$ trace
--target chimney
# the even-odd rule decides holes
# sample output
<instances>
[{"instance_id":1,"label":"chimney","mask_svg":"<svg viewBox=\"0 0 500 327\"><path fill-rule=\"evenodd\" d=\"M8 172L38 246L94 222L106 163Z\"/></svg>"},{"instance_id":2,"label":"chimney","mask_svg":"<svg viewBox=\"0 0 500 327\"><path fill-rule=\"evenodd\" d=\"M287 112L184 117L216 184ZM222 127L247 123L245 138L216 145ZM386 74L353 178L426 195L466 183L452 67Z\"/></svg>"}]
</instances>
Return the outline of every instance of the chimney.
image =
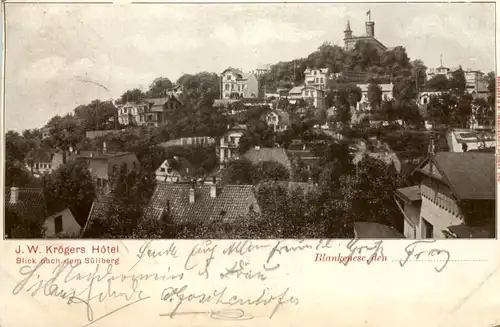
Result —
<instances>
[{"instance_id":1,"label":"chimney","mask_svg":"<svg viewBox=\"0 0 500 327\"><path fill-rule=\"evenodd\" d=\"M107 149L106 142L103 142L103 153L106 153L107 151Z\"/></svg>"},{"instance_id":2,"label":"chimney","mask_svg":"<svg viewBox=\"0 0 500 327\"><path fill-rule=\"evenodd\" d=\"M217 186L214 182L214 184L210 185L210 196L211 198L215 198L217 195Z\"/></svg>"},{"instance_id":3,"label":"chimney","mask_svg":"<svg viewBox=\"0 0 500 327\"><path fill-rule=\"evenodd\" d=\"M308 179L308 183L311 185L315 184L313 182L313 180L310 176Z\"/></svg>"},{"instance_id":4,"label":"chimney","mask_svg":"<svg viewBox=\"0 0 500 327\"><path fill-rule=\"evenodd\" d=\"M10 192L10 198L9 203L12 204L16 204L18 202L19 198L19 189L20 188L12 186Z\"/></svg>"},{"instance_id":5,"label":"chimney","mask_svg":"<svg viewBox=\"0 0 500 327\"><path fill-rule=\"evenodd\" d=\"M173 156L173 159L178 162L179 161L179 157L177 156Z\"/></svg>"},{"instance_id":6,"label":"chimney","mask_svg":"<svg viewBox=\"0 0 500 327\"><path fill-rule=\"evenodd\" d=\"M434 151L434 139L432 138L431 137L428 150L428 154L431 155L431 156L435 154Z\"/></svg>"},{"instance_id":7,"label":"chimney","mask_svg":"<svg viewBox=\"0 0 500 327\"><path fill-rule=\"evenodd\" d=\"M171 212L170 200L167 200L167 208L166 213L168 218L170 218Z\"/></svg>"},{"instance_id":8,"label":"chimney","mask_svg":"<svg viewBox=\"0 0 500 327\"><path fill-rule=\"evenodd\" d=\"M64 148L62 151L62 163L65 164L67 163L67 156L66 151Z\"/></svg>"},{"instance_id":9,"label":"chimney","mask_svg":"<svg viewBox=\"0 0 500 327\"><path fill-rule=\"evenodd\" d=\"M256 145L255 148L255 150L259 151L260 149L260 145Z\"/></svg>"},{"instance_id":10,"label":"chimney","mask_svg":"<svg viewBox=\"0 0 500 327\"><path fill-rule=\"evenodd\" d=\"M191 184L191 187L189 191L189 203L191 203L191 204L195 202L195 184L193 181Z\"/></svg>"}]
</instances>

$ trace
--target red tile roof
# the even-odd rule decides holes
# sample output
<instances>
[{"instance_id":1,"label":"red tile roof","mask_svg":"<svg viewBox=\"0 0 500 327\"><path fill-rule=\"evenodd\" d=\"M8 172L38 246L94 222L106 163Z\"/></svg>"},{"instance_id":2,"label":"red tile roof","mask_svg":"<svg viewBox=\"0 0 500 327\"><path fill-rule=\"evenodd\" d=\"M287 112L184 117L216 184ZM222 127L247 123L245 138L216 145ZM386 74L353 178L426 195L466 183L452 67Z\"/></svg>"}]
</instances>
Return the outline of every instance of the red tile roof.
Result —
<instances>
[{"instance_id":1,"label":"red tile roof","mask_svg":"<svg viewBox=\"0 0 500 327\"><path fill-rule=\"evenodd\" d=\"M110 195L101 195L94 201L92 205L85 225L82 231L82 236L85 236L87 230L93 221L99 220L106 219L113 202L114 198Z\"/></svg>"},{"instance_id":2,"label":"red tile roof","mask_svg":"<svg viewBox=\"0 0 500 327\"><path fill-rule=\"evenodd\" d=\"M19 195L16 203L11 205L10 201L11 189L6 187L5 192L5 196L4 200L6 209L7 209L14 213L19 217L25 218L44 219L47 217L47 209L45 199L42 188L18 188Z\"/></svg>"},{"instance_id":3,"label":"red tile roof","mask_svg":"<svg viewBox=\"0 0 500 327\"><path fill-rule=\"evenodd\" d=\"M180 224L206 222L210 222L219 220L228 221L234 221L249 213L251 208L255 211L259 211L257 200L255 196L253 186L249 185L227 185L220 189L215 199L210 197L210 185L195 185L195 202L190 204L189 199L191 184L170 184L159 182L151 199L148 210L145 212L150 214L152 218L158 217L159 209L163 209L166 214L170 211L171 220L175 224Z\"/></svg>"}]
</instances>

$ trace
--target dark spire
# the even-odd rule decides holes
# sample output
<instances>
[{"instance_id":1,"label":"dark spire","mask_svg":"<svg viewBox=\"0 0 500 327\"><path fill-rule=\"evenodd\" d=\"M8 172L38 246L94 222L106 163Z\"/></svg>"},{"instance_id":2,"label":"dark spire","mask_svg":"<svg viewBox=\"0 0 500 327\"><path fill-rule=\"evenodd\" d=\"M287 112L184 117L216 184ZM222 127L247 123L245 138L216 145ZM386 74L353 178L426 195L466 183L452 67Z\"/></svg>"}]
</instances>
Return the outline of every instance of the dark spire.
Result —
<instances>
[{"instance_id":1,"label":"dark spire","mask_svg":"<svg viewBox=\"0 0 500 327\"><path fill-rule=\"evenodd\" d=\"M345 32L351 32L351 29L349 20L348 19L346 28Z\"/></svg>"}]
</instances>

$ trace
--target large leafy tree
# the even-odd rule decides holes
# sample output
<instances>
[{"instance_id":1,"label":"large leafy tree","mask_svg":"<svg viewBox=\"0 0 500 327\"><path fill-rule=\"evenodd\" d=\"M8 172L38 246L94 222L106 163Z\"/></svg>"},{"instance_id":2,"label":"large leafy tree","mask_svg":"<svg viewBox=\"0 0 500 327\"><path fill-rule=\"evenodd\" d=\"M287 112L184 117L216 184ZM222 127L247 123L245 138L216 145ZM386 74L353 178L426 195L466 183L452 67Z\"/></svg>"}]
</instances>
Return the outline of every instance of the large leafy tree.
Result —
<instances>
[{"instance_id":1,"label":"large leafy tree","mask_svg":"<svg viewBox=\"0 0 500 327\"><path fill-rule=\"evenodd\" d=\"M38 217L20 217L14 212L6 208L5 211L5 234L7 238L40 238L44 237L45 230L43 225L44 221Z\"/></svg>"},{"instance_id":2,"label":"large leafy tree","mask_svg":"<svg viewBox=\"0 0 500 327\"><path fill-rule=\"evenodd\" d=\"M220 83L219 76L215 73L201 72L194 75L183 75L178 79L177 84L181 86L183 90L182 98L185 104L193 108L199 108L205 105L211 107L214 100L220 96Z\"/></svg>"},{"instance_id":3,"label":"large leafy tree","mask_svg":"<svg viewBox=\"0 0 500 327\"><path fill-rule=\"evenodd\" d=\"M148 91L146 92L147 97L154 98L160 98L165 96L168 90L172 89L173 85L173 83L168 78L164 77L159 77L154 80L150 86Z\"/></svg>"},{"instance_id":4,"label":"large leafy tree","mask_svg":"<svg viewBox=\"0 0 500 327\"><path fill-rule=\"evenodd\" d=\"M223 170L222 180L223 184L239 184L248 185L252 184L253 180L253 166L251 162L245 159L238 159L229 162L228 166Z\"/></svg>"},{"instance_id":5,"label":"large leafy tree","mask_svg":"<svg viewBox=\"0 0 500 327\"><path fill-rule=\"evenodd\" d=\"M466 81L464 72L461 66L460 68L456 70L451 73L451 77L449 83L449 87L452 92L458 95L462 95L465 93L466 87Z\"/></svg>"},{"instance_id":6,"label":"large leafy tree","mask_svg":"<svg viewBox=\"0 0 500 327\"><path fill-rule=\"evenodd\" d=\"M368 87L368 102L369 102L372 109L372 110L376 110L380 107L382 100L382 90L378 84L374 83L370 83Z\"/></svg>"},{"instance_id":7,"label":"large leafy tree","mask_svg":"<svg viewBox=\"0 0 500 327\"><path fill-rule=\"evenodd\" d=\"M321 190L324 201L321 209L323 217L329 217L329 230L341 237L352 237L354 222L373 222L390 225L399 228L402 221L399 211L393 199L394 191L401 186L403 181L398 175L395 169L382 161L367 157L359 162L356 173L344 174L339 175L333 167L324 171L321 180Z\"/></svg>"},{"instance_id":8,"label":"large leafy tree","mask_svg":"<svg viewBox=\"0 0 500 327\"><path fill-rule=\"evenodd\" d=\"M82 109L82 114L81 118L68 114L64 116L55 116L50 119L46 125L50 131L50 140L45 143L54 147L54 148L67 151L69 148L81 143L85 138L85 130L87 126L90 129L95 129L96 126L91 123L87 124L86 120L83 117L83 112L89 112ZM95 122L94 120L90 119Z\"/></svg>"},{"instance_id":9,"label":"large leafy tree","mask_svg":"<svg viewBox=\"0 0 500 327\"><path fill-rule=\"evenodd\" d=\"M84 226L91 206L96 194L90 173L85 163L78 161L63 164L50 174L43 177L42 183L47 204L50 211L61 209L65 207L70 209L81 226Z\"/></svg>"},{"instance_id":10,"label":"large leafy tree","mask_svg":"<svg viewBox=\"0 0 500 327\"><path fill-rule=\"evenodd\" d=\"M5 158L5 186L27 186L33 182L25 165L25 160L30 150L28 143L25 138L24 138L15 131L8 131L6 134L5 153L6 157Z\"/></svg>"},{"instance_id":11,"label":"large leafy tree","mask_svg":"<svg viewBox=\"0 0 500 327\"><path fill-rule=\"evenodd\" d=\"M74 122L67 116L63 122L66 126L65 127L69 133L74 133L73 126L74 124L79 125L85 130L93 130L112 129L116 128L117 109L111 101L103 101L96 99L87 104L79 106L74 109Z\"/></svg>"},{"instance_id":12,"label":"large leafy tree","mask_svg":"<svg viewBox=\"0 0 500 327\"><path fill-rule=\"evenodd\" d=\"M448 91L450 87L448 78L444 75L438 75L434 76L426 82L425 87L427 90L432 91Z\"/></svg>"},{"instance_id":13,"label":"large leafy tree","mask_svg":"<svg viewBox=\"0 0 500 327\"><path fill-rule=\"evenodd\" d=\"M169 217L163 216L163 220L157 220L144 214L144 213L155 186L154 176L145 172L139 172L133 171L128 173L124 171L119 171L113 177L113 189L112 196L105 208L106 212L104 216L91 222L86 235L92 238L167 238L173 236L173 231L166 223Z\"/></svg>"},{"instance_id":14,"label":"large leafy tree","mask_svg":"<svg viewBox=\"0 0 500 327\"><path fill-rule=\"evenodd\" d=\"M146 97L146 95L142 90L135 88L136 89L128 90L123 93L119 99L120 103L124 104L128 102L133 102L137 103L139 102Z\"/></svg>"},{"instance_id":15,"label":"large leafy tree","mask_svg":"<svg viewBox=\"0 0 500 327\"><path fill-rule=\"evenodd\" d=\"M471 118L472 114L472 104L473 98L470 94L466 94L460 96L455 100L456 104L454 104L454 118L456 126L462 127L463 128L467 128Z\"/></svg>"},{"instance_id":16,"label":"large leafy tree","mask_svg":"<svg viewBox=\"0 0 500 327\"><path fill-rule=\"evenodd\" d=\"M478 124L484 126L490 126L493 124L495 112L494 111L494 107L489 104L489 101L479 97L473 100L472 106L475 118Z\"/></svg>"},{"instance_id":17,"label":"large leafy tree","mask_svg":"<svg viewBox=\"0 0 500 327\"><path fill-rule=\"evenodd\" d=\"M253 183L255 184L261 181L285 181L290 179L290 173L286 167L279 163L274 161L263 161L253 166L252 173L253 178Z\"/></svg>"}]
</instances>

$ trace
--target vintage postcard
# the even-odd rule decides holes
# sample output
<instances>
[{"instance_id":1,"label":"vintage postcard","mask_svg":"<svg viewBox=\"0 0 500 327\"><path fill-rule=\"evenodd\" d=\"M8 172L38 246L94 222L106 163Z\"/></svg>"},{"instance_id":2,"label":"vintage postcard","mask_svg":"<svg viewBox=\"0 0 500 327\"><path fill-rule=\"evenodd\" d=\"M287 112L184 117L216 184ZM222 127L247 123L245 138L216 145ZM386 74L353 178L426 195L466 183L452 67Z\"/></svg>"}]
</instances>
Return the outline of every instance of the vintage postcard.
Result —
<instances>
[{"instance_id":1,"label":"vintage postcard","mask_svg":"<svg viewBox=\"0 0 500 327\"><path fill-rule=\"evenodd\" d=\"M497 239L497 129L498 125L497 12L496 2L223 2L38 2L2 1L2 204L0 283L0 327L140 326L369 326L500 327L500 249Z\"/></svg>"}]
</instances>

